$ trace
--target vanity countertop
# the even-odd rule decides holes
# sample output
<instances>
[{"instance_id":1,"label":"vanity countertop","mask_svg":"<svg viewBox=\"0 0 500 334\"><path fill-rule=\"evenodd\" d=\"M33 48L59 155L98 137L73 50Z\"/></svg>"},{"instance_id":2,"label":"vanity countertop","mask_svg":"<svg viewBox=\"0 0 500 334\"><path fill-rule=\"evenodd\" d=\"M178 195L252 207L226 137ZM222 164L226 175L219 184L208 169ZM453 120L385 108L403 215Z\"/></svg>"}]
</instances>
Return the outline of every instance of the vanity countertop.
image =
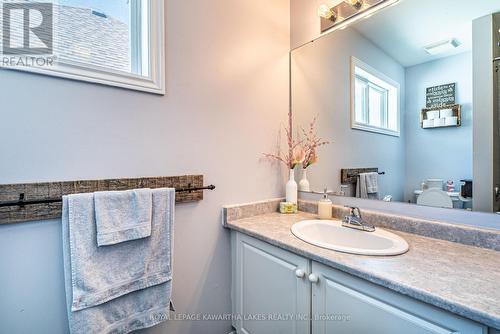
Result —
<instances>
[{"instance_id":1,"label":"vanity countertop","mask_svg":"<svg viewBox=\"0 0 500 334\"><path fill-rule=\"evenodd\" d=\"M293 224L302 220L316 218L315 214L300 212L296 214L285 215L278 213L267 213L245 218L225 222L226 227L249 235L279 247L401 293L494 328L500 329L500 252L492 250L391 230L405 239L411 247L407 253L397 256L367 256L347 254L318 247L305 242L295 237L290 230Z\"/></svg>"}]
</instances>

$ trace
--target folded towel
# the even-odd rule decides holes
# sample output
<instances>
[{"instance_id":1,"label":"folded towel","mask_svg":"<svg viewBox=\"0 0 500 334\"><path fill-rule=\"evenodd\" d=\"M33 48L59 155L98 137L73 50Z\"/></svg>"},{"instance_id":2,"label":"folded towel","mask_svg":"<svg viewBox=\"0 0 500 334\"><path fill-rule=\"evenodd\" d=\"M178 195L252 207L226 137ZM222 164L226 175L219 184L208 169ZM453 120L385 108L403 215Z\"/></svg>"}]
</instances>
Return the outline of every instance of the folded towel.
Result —
<instances>
[{"instance_id":1,"label":"folded towel","mask_svg":"<svg viewBox=\"0 0 500 334\"><path fill-rule=\"evenodd\" d=\"M112 245L118 243L148 237L150 236L151 232L152 193L150 188L122 191L114 191L98 192L94 193L95 209L95 214L97 229L97 242L98 246Z\"/></svg>"},{"instance_id":2,"label":"folded towel","mask_svg":"<svg viewBox=\"0 0 500 334\"><path fill-rule=\"evenodd\" d=\"M378 173L376 172L371 172L369 173L364 173L366 186L367 192L369 194L374 194L378 193Z\"/></svg>"},{"instance_id":3,"label":"folded towel","mask_svg":"<svg viewBox=\"0 0 500 334\"><path fill-rule=\"evenodd\" d=\"M361 198L378 198L378 172L371 172L369 173L360 173L357 181L356 190L356 197Z\"/></svg>"},{"instance_id":4,"label":"folded towel","mask_svg":"<svg viewBox=\"0 0 500 334\"><path fill-rule=\"evenodd\" d=\"M71 333L127 333L138 329L152 326L167 319L170 307L172 264L174 204L175 196L175 189L153 189L152 194L152 228L150 237L99 248L96 243L96 231L93 194L78 194L63 197L63 247L65 280L68 315Z\"/></svg>"}]
</instances>

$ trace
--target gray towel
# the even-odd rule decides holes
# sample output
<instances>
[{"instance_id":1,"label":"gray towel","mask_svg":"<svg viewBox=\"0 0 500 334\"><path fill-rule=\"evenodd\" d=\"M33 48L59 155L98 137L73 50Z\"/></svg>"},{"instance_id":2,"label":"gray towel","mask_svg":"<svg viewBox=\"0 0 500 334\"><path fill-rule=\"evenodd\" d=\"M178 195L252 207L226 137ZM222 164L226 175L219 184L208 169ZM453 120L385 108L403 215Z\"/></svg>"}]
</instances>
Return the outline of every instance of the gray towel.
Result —
<instances>
[{"instance_id":1,"label":"gray towel","mask_svg":"<svg viewBox=\"0 0 500 334\"><path fill-rule=\"evenodd\" d=\"M95 210L95 214L97 229L97 242L98 246L112 245L118 243L148 237L150 236L151 232L152 191L148 188L123 191L94 192Z\"/></svg>"},{"instance_id":2,"label":"gray towel","mask_svg":"<svg viewBox=\"0 0 500 334\"><path fill-rule=\"evenodd\" d=\"M364 173L366 188L368 194L374 194L378 193L378 173L376 172L372 172L368 173Z\"/></svg>"},{"instance_id":3,"label":"gray towel","mask_svg":"<svg viewBox=\"0 0 500 334\"><path fill-rule=\"evenodd\" d=\"M151 237L99 248L95 242L96 228L93 222L94 215L93 194L70 195L63 198L63 217L62 222L65 283L69 325L71 333L128 333L135 330L152 326L168 319L170 309L173 238L173 226L175 191L171 189L154 189L153 193L152 228Z\"/></svg>"},{"instance_id":4,"label":"gray towel","mask_svg":"<svg viewBox=\"0 0 500 334\"><path fill-rule=\"evenodd\" d=\"M378 172L371 172L369 173L360 173L357 181L356 190L356 197L361 198L374 198L374 199L378 198Z\"/></svg>"}]
</instances>

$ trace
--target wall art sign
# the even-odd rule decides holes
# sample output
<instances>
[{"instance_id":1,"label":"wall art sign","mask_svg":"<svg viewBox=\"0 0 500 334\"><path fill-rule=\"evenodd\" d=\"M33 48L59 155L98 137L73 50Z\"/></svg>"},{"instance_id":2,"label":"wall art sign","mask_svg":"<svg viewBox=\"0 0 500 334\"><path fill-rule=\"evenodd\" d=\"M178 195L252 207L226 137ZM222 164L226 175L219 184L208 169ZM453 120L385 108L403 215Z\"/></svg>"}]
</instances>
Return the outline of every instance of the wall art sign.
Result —
<instances>
[{"instance_id":1,"label":"wall art sign","mask_svg":"<svg viewBox=\"0 0 500 334\"><path fill-rule=\"evenodd\" d=\"M452 105L456 103L455 101L456 85L455 83L447 84L426 88L426 107L431 108L446 105Z\"/></svg>"}]
</instances>

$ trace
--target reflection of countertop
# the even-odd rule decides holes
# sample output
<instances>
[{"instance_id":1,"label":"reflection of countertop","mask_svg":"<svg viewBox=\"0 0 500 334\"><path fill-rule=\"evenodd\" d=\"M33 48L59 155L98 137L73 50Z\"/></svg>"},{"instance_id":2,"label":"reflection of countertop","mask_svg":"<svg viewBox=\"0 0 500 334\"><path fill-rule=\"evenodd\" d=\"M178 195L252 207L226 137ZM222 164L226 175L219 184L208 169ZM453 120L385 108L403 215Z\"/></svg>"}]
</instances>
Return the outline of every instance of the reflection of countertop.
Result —
<instances>
[{"instance_id":1,"label":"reflection of countertop","mask_svg":"<svg viewBox=\"0 0 500 334\"><path fill-rule=\"evenodd\" d=\"M494 328L500 328L500 252L421 236L397 231L391 231L405 238L411 249L403 255L389 257L376 257L353 255L324 249L304 242L292 235L290 229L293 224L301 220L317 218L314 214L299 212L298 214L284 215L277 213L267 213L247 218L226 221L224 226L257 238L279 247L401 293Z\"/></svg>"}]
</instances>

